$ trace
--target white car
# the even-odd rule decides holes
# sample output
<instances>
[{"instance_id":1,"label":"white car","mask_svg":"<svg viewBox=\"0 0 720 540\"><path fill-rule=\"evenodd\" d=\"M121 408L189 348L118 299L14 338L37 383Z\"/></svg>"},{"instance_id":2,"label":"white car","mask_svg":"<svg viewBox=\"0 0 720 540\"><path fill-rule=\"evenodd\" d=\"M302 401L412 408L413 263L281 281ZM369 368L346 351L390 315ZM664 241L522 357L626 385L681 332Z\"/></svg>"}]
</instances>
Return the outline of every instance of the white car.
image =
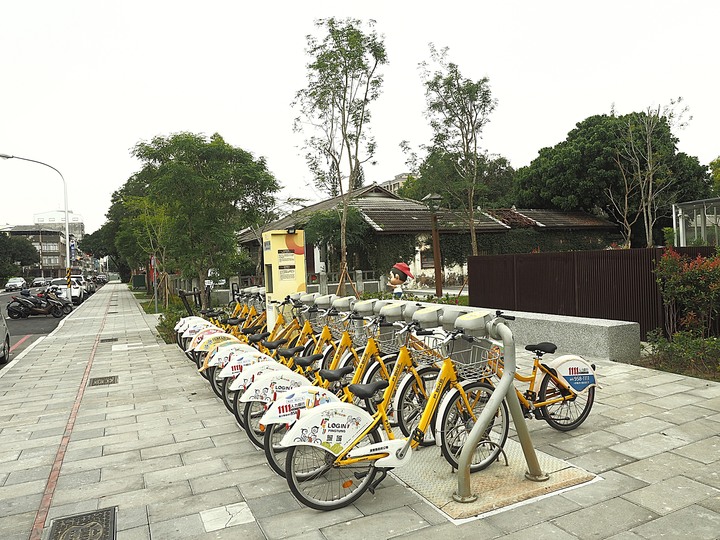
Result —
<instances>
[{"instance_id":1,"label":"white car","mask_svg":"<svg viewBox=\"0 0 720 540\"><path fill-rule=\"evenodd\" d=\"M84 300L91 294L95 292L94 284L93 284L82 275L71 275L71 278L76 279L80 283L83 288L84 294Z\"/></svg>"},{"instance_id":2,"label":"white car","mask_svg":"<svg viewBox=\"0 0 720 540\"><path fill-rule=\"evenodd\" d=\"M71 301L76 305L80 304L84 300L86 295L83 286L75 279L71 277ZM67 298L67 282L65 278L57 278L52 280L51 285L52 287L57 289L57 295L62 298Z\"/></svg>"}]
</instances>

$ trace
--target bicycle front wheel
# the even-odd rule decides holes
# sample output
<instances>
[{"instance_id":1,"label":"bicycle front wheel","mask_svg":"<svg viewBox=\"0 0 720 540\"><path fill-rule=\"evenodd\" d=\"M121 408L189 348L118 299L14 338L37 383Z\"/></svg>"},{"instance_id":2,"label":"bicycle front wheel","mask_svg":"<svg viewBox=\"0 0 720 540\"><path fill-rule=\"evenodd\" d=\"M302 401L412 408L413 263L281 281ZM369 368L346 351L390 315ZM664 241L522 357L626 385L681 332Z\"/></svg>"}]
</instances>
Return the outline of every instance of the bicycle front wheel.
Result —
<instances>
[{"instance_id":1,"label":"bicycle front wheel","mask_svg":"<svg viewBox=\"0 0 720 540\"><path fill-rule=\"evenodd\" d=\"M264 435L263 430L260 429L260 421L267 409L266 404L260 401L251 401L244 404L243 417L243 423L249 439L256 447L261 448L263 447Z\"/></svg>"},{"instance_id":2,"label":"bicycle front wheel","mask_svg":"<svg viewBox=\"0 0 720 540\"><path fill-rule=\"evenodd\" d=\"M286 469L286 477L291 491L297 500L309 507L318 510L332 510L345 507L357 500L371 485L377 472L372 461L362 461L346 466L340 466L335 463L336 456L320 445L297 445L289 448L287 452ZM380 441L380 435L374 430L355 446L363 446Z\"/></svg>"},{"instance_id":3,"label":"bicycle front wheel","mask_svg":"<svg viewBox=\"0 0 720 540\"><path fill-rule=\"evenodd\" d=\"M271 469L284 478L286 477L285 467L286 461L287 448L280 446L280 442L288 430L288 424L270 424L265 427L264 438L264 449L266 458Z\"/></svg>"},{"instance_id":4,"label":"bicycle front wheel","mask_svg":"<svg viewBox=\"0 0 720 540\"><path fill-rule=\"evenodd\" d=\"M586 392L578 394L563 387L550 376L546 374L542 380L538 395L539 402L544 402L564 398L567 398L558 402L539 407L546 422L555 429L561 431L570 431L582 424L589 414L594 401L595 387L588 388Z\"/></svg>"},{"instance_id":5,"label":"bicycle front wheel","mask_svg":"<svg viewBox=\"0 0 720 540\"><path fill-rule=\"evenodd\" d=\"M433 390L440 370L434 366L424 366L417 368L417 375L422 382L422 386L412 372L401 381L397 397L398 406L395 412L395 419L404 436L411 437L418 424ZM435 444L434 434L433 432L436 420L435 414L421 444L423 446L430 446Z\"/></svg>"},{"instance_id":6,"label":"bicycle front wheel","mask_svg":"<svg viewBox=\"0 0 720 540\"><path fill-rule=\"evenodd\" d=\"M442 454L454 469L459 469L459 457L465 443L477 420L484 409L494 390L490 384L475 381L464 386L462 392L456 392L450 397L450 401L444 411L441 420L441 446ZM475 472L485 469L499 457L508 435L509 427L509 418L507 406L504 400L491 418L473 454L470 466L470 471ZM463 393L466 397L467 405L463 397Z\"/></svg>"}]
</instances>

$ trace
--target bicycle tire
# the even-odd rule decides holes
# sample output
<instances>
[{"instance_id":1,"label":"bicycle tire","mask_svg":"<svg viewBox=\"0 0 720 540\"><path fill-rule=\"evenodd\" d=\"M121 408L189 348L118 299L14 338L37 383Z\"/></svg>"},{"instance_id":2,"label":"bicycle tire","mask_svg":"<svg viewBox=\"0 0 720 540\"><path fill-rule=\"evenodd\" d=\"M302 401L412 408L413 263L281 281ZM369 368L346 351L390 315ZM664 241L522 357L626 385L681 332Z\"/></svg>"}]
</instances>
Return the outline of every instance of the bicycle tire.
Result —
<instances>
[{"instance_id":1,"label":"bicycle tire","mask_svg":"<svg viewBox=\"0 0 720 540\"><path fill-rule=\"evenodd\" d=\"M323 511L333 510L345 507L357 500L372 484L377 472L372 461L362 461L346 466L338 466L334 464L336 456L320 445L310 445L302 444L288 448L286 463L286 478L291 491L298 501L311 508ZM354 447L362 446L380 441L380 436L374 429Z\"/></svg>"},{"instance_id":2,"label":"bicycle tire","mask_svg":"<svg viewBox=\"0 0 720 540\"><path fill-rule=\"evenodd\" d=\"M411 437L419 422L429 397L433 390L440 369L432 365L417 367L416 372L423 382L425 389L421 390L414 376L403 378L397 390L398 396L398 406L395 412L395 421L405 437ZM430 446L435 444L433 429L437 417L433 414L433 418L420 446Z\"/></svg>"},{"instance_id":3,"label":"bicycle tire","mask_svg":"<svg viewBox=\"0 0 720 540\"><path fill-rule=\"evenodd\" d=\"M235 393L235 391L230 390L230 387L235 378L230 377L225 380L223 387L223 394L222 398L225 405L229 412L233 413L233 400Z\"/></svg>"},{"instance_id":4,"label":"bicycle tire","mask_svg":"<svg viewBox=\"0 0 720 540\"><path fill-rule=\"evenodd\" d=\"M581 425L588 416L594 403L595 387L590 387L585 393L574 393L575 398L548 405L539 407L544 419L550 426L559 431L570 431ZM550 375L546 374L542 380L538 395L539 402L555 399L563 393L567 393L566 389L560 388Z\"/></svg>"},{"instance_id":5,"label":"bicycle tire","mask_svg":"<svg viewBox=\"0 0 720 540\"><path fill-rule=\"evenodd\" d=\"M221 371L217 366L211 366L207 368L208 375L208 379L213 390L217 397L223 399L223 394L224 386L226 379L224 378L219 378L218 376Z\"/></svg>"},{"instance_id":6,"label":"bicycle tire","mask_svg":"<svg viewBox=\"0 0 720 540\"><path fill-rule=\"evenodd\" d=\"M463 390L472 408L473 414L469 414L464 405L461 392L457 392L452 395L441 419L440 444L442 453L447 462L455 469L459 469L459 458L464 444L474 425L495 389L487 383L476 381L463 385ZM507 406L503 399L497 412L491 419L480 442L475 450L470 466L470 472L476 472L485 469L498 458L507 439L509 428L509 418Z\"/></svg>"},{"instance_id":7,"label":"bicycle tire","mask_svg":"<svg viewBox=\"0 0 720 540\"><path fill-rule=\"evenodd\" d=\"M250 401L245 403L243 409L243 423L247 435L252 444L259 448L263 448L264 440L264 434L260 427L260 421L267 408L265 403L260 401Z\"/></svg>"},{"instance_id":8,"label":"bicycle tire","mask_svg":"<svg viewBox=\"0 0 720 540\"><path fill-rule=\"evenodd\" d=\"M238 424L241 428L245 428L244 424L243 415L243 403L239 401L241 397L245 390L236 390L233 397L232 408L232 412L235 417Z\"/></svg>"},{"instance_id":9,"label":"bicycle tire","mask_svg":"<svg viewBox=\"0 0 720 540\"><path fill-rule=\"evenodd\" d=\"M287 448L279 446L279 443L287 432L288 428L288 424L270 424L265 426L263 445L266 458L271 469L285 479L286 475L285 468L286 464Z\"/></svg>"}]
</instances>

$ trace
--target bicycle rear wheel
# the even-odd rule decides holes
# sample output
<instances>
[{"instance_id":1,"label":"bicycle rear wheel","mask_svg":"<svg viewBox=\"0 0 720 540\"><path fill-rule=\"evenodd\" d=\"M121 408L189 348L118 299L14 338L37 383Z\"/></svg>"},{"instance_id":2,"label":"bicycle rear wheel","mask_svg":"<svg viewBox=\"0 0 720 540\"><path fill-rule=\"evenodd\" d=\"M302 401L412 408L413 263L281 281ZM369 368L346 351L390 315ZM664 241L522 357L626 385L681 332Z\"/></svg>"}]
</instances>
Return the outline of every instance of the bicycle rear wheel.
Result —
<instances>
[{"instance_id":1,"label":"bicycle rear wheel","mask_svg":"<svg viewBox=\"0 0 720 540\"><path fill-rule=\"evenodd\" d=\"M477 381L464 386L464 392L471 409L466 406L462 392L455 392L444 411L441 421L441 448L443 456L454 469L458 469L460 453L471 431L493 392L493 386ZM490 420L479 443L474 452L470 466L470 472L476 472L486 468L498 458L506 441L509 429L509 418L507 406L503 399L500 406Z\"/></svg>"},{"instance_id":2,"label":"bicycle rear wheel","mask_svg":"<svg viewBox=\"0 0 720 540\"><path fill-rule=\"evenodd\" d=\"M581 425L588 416L591 410L594 401L595 387L591 387L581 394L573 393L574 397L548 405L539 407L546 422L555 429L561 431L570 431ZM538 395L539 402L551 401L572 394L569 390L564 388L546 373L542 380Z\"/></svg>"},{"instance_id":3,"label":"bicycle rear wheel","mask_svg":"<svg viewBox=\"0 0 720 540\"><path fill-rule=\"evenodd\" d=\"M290 447L287 452L286 476L291 491L297 500L309 507L318 510L332 510L345 507L359 498L372 483L377 472L372 461L363 461L345 466L339 466L334 463L336 456L320 445L303 445ZM379 434L374 430L358 443L357 447L381 441Z\"/></svg>"}]
</instances>

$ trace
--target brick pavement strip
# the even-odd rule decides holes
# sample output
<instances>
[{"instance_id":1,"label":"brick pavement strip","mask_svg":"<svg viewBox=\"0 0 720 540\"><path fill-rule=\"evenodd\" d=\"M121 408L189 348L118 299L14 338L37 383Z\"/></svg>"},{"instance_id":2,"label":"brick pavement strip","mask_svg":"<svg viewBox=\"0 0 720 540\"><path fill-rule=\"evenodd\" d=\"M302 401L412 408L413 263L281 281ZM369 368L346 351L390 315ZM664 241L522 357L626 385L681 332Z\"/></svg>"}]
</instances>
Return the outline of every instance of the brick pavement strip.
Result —
<instances>
[{"instance_id":1,"label":"brick pavement strip","mask_svg":"<svg viewBox=\"0 0 720 540\"><path fill-rule=\"evenodd\" d=\"M206 382L176 346L162 344L153 330L155 317L144 316L126 285L108 284L101 289L0 378L0 484L0 528L3 540L27 539L44 489L45 475L55 456L89 358L95 354L89 377L118 376L118 384L85 388L46 523L46 530L52 518L108 506L118 506L118 540L201 538L265 539L382 538L519 538L552 536L559 539L680 537L691 531L695 538L715 538L720 527L720 384L597 359L600 388L590 418L574 432L558 433L539 421L528 422L536 448L602 475L599 481L476 520L456 524L397 482L388 479L374 495L366 494L348 508L322 513L304 508L291 495L284 480L275 476ZM256 520L209 532L218 523L201 518L226 513ZM93 348L97 337L118 339Z\"/></svg>"}]
</instances>

